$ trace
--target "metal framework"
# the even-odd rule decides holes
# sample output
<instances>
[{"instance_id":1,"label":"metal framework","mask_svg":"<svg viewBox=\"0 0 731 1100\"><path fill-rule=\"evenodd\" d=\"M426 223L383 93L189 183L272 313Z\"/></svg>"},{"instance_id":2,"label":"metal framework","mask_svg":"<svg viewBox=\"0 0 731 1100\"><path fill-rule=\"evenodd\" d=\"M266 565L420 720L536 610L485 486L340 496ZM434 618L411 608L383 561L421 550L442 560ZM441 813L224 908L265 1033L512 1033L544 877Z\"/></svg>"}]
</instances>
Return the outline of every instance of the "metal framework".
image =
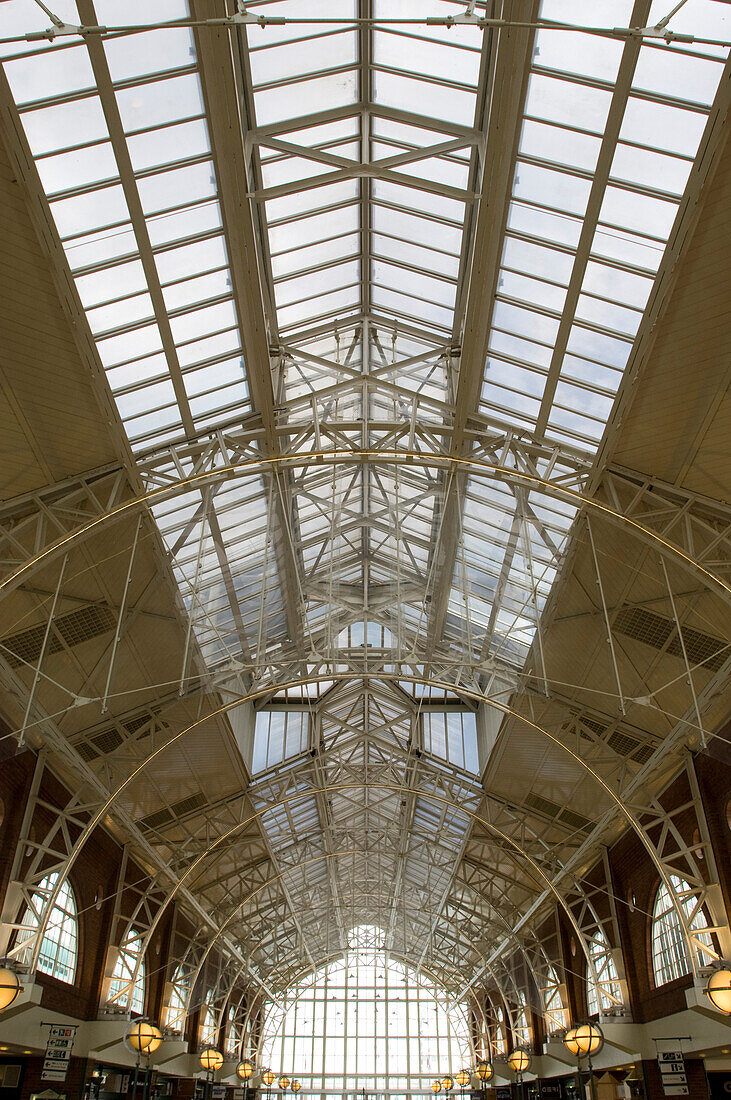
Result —
<instances>
[{"instance_id":1,"label":"metal framework","mask_svg":"<svg viewBox=\"0 0 731 1100\"><path fill-rule=\"evenodd\" d=\"M729 681L730 506L613 462L612 444L724 143L729 91L727 52L710 1L648 31L649 0L617 3L616 23L638 33L556 29L553 0L434 1L415 23L386 0L320 2L317 23L276 19L280 1L172 0L172 26L138 23L124 31L43 34L46 16L30 3L3 43L2 130L78 337L80 353L110 414L121 460L0 505L0 596L11 626L0 639L0 676L13 696L6 715L21 743L42 750L2 920L5 951L15 955L20 904L51 870L63 881L97 822L110 816L151 875L138 895L121 868L108 968L130 927L141 932L144 954L168 906L184 911L197 931L176 947L168 976L190 1012L205 1002L222 1034L231 1006L247 1047L256 1045L262 1005L345 950L352 927L378 925L389 952L481 1009L486 987L497 1000L479 1031L496 1038L498 998L513 1037L525 1041L529 1008L558 1028L566 1004L555 944L537 932L556 906L573 929L595 988L609 989L597 942L615 957L624 1012L623 970L613 914L585 874L620 823L634 827L665 886L680 873L709 913L721 955L731 949L689 750L705 746L725 717L718 692ZM278 705L307 710L308 743L253 775L257 712ZM473 715L478 766L455 765L448 752L425 742L425 714ZM46 759L78 784L39 842L30 835ZM686 764L700 841L663 806L662 788ZM171 658L134 665L145 629L165 631ZM117 24L90 0L77 0L83 27ZM709 958L674 899L695 970ZM180 759L185 791L174 792L163 773L167 747ZM195 772L212 747L222 758L218 774ZM44 924L22 946L38 957Z\"/></svg>"}]
</instances>

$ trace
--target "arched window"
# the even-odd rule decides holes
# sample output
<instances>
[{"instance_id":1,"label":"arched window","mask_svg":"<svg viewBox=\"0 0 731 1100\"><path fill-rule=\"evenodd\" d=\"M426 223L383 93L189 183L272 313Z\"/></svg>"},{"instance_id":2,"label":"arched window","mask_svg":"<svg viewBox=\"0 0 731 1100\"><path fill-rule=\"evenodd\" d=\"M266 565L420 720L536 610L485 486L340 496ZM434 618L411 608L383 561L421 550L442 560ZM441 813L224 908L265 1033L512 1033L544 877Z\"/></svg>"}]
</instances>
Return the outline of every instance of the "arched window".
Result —
<instances>
[{"instance_id":1,"label":"arched window","mask_svg":"<svg viewBox=\"0 0 731 1100\"><path fill-rule=\"evenodd\" d=\"M663 881L658 889L653 910L652 929L652 957L653 973L656 986L660 986L676 979L692 973L692 961L679 916L667 886ZM672 874L669 877L672 888L682 907L687 925L700 945L704 945L712 949L711 933L703 931L709 926L699 901L688 882L680 876Z\"/></svg>"},{"instance_id":2,"label":"arched window","mask_svg":"<svg viewBox=\"0 0 731 1100\"><path fill-rule=\"evenodd\" d=\"M109 990L108 1004L116 1004L126 1008L142 948L142 933L133 928L129 928L120 944ZM142 1015L144 1011L145 989L145 962L143 957L139 964L129 1007L131 1012Z\"/></svg>"},{"instance_id":3,"label":"arched window","mask_svg":"<svg viewBox=\"0 0 731 1100\"><path fill-rule=\"evenodd\" d=\"M528 1046L530 1043L530 1027L528 1017L526 996L523 991L518 991L517 996L517 1004L514 1015L514 1023L515 1041L518 1046Z\"/></svg>"},{"instance_id":4,"label":"arched window","mask_svg":"<svg viewBox=\"0 0 731 1100\"><path fill-rule=\"evenodd\" d=\"M473 1056L470 1015L467 1004L452 998L446 989L425 974L392 957L385 947L385 932L375 925L360 925L349 930L348 945L342 956L301 978L280 999L266 1007L260 1047L260 1064L269 1064L276 1073L292 1070L293 1065L304 1089L320 1092L334 1087L351 1092L392 1089L402 1098L408 1088L426 1093L433 1078L471 1064Z\"/></svg>"},{"instance_id":5,"label":"arched window","mask_svg":"<svg viewBox=\"0 0 731 1100\"><path fill-rule=\"evenodd\" d=\"M76 971L78 948L78 927L77 908L73 891L68 883L63 883L42 939L38 961L38 971L70 984L74 983ZM16 941L20 944L29 939L40 925L45 905L58 880L58 872L47 876L40 882L20 919L21 928ZM32 951L29 946L19 957L19 961L27 966L30 962Z\"/></svg>"},{"instance_id":6,"label":"arched window","mask_svg":"<svg viewBox=\"0 0 731 1100\"><path fill-rule=\"evenodd\" d=\"M503 1008L499 1006L495 1008L495 1037L494 1046L496 1054L503 1055L507 1054L505 1018Z\"/></svg>"},{"instance_id":7,"label":"arched window","mask_svg":"<svg viewBox=\"0 0 731 1100\"><path fill-rule=\"evenodd\" d=\"M201 1008L199 1029L200 1035L200 1040L203 1045L216 1045L217 1034L216 1017L213 1006L213 990L209 989L206 994Z\"/></svg>"},{"instance_id":8,"label":"arched window","mask_svg":"<svg viewBox=\"0 0 731 1100\"><path fill-rule=\"evenodd\" d=\"M547 1032L549 1036L555 1032L565 1029L569 1024L568 1012L563 1002L561 984L554 968L548 963L545 975L543 993L543 998Z\"/></svg>"},{"instance_id":9,"label":"arched window","mask_svg":"<svg viewBox=\"0 0 731 1100\"><path fill-rule=\"evenodd\" d=\"M238 1057L242 1047L244 1030L240 1012L240 1006L231 1004L229 1007L227 1015L226 1034L225 1047L226 1051Z\"/></svg>"},{"instance_id":10,"label":"arched window","mask_svg":"<svg viewBox=\"0 0 731 1100\"><path fill-rule=\"evenodd\" d=\"M185 1028L186 1006L189 984L181 965L176 968L170 984L168 996L163 1018L165 1027L178 1033L182 1034Z\"/></svg>"},{"instance_id":11,"label":"arched window","mask_svg":"<svg viewBox=\"0 0 731 1100\"><path fill-rule=\"evenodd\" d=\"M601 929L597 929L589 945L589 954L596 976L596 985L591 971L587 978L587 1004L589 1016L595 1015L623 1004L618 972L608 943Z\"/></svg>"}]
</instances>

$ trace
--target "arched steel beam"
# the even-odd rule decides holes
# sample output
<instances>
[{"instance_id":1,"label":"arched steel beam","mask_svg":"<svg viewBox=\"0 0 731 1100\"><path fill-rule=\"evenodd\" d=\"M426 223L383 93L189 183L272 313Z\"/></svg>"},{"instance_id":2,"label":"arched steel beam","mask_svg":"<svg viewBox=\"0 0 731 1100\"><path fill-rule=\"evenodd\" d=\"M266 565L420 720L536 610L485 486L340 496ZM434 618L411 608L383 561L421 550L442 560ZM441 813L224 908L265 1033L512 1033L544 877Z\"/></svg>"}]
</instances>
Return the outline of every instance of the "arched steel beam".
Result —
<instances>
[{"instance_id":1,"label":"arched steel beam","mask_svg":"<svg viewBox=\"0 0 731 1100\"><path fill-rule=\"evenodd\" d=\"M290 986L297 983L304 975L324 970L330 964L343 958L343 952L339 950L325 956L317 962L316 966L304 966L298 969L290 982ZM219 1031L222 1025L226 1006L229 1002L232 990L243 973L245 967L240 967L232 979L226 996L219 1011L217 1027ZM405 956L389 951L390 956L407 968L415 972L418 980L418 972L416 968ZM473 1002L482 1019L483 1024L486 1025L486 1020L477 995L473 990L468 990L468 996ZM388 895L364 892L356 895L357 898L377 898L389 901ZM423 971L435 984L444 988L442 981L427 968ZM313 911L327 907L332 903L326 902L314 907ZM491 975L497 983L498 978L490 968Z\"/></svg>"},{"instance_id":2,"label":"arched steel beam","mask_svg":"<svg viewBox=\"0 0 731 1100\"><path fill-rule=\"evenodd\" d=\"M522 722L533 731L543 736L562 750L601 787L639 838L667 889L685 936L695 974L697 969L694 945L683 906L662 863L639 821L601 776L577 753L553 734L508 706L471 689L460 688L461 694L479 703L488 705ZM80 834L48 899L36 934L30 969L35 970L42 940L49 918L68 875L87 839L126 788L160 755L187 734L212 718L227 713L243 703L270 692L272 684L249 692L223 705L179 731L147 756L117 788L91 818ZM258 819L274 806L283 805L300 798L339 789L362 789L364 784L336 785L320 788L311 788L264 807L219 837L193 861L158 912L147 935L148 942L166 906L174 897L182 884L218 844L244 826ZM444 681L400 673L363 673L329 674L298 678L275 685L281 690L322 682L371 679L408 682L451 690L453 686ZM419 792L422 796L448 805L472 818L517 849L536 871L565 910L583 946L583 937L568 906L553 884L516 842L478 815L459 804L429 793ZM374 788L411 792L413 788L373 784ZM590 973L594 973L593 963L586 951Z\"/></svg>"},{"instance_id":3,"label":"arched steel beam","mask_svg":"<svg viewBox=\"0 0 731 1100\"><path fill-rule=\"evenodd\" d=\"M48 564L55 556L88 537L107 524L135 514L138 509L150 507L191 488L201 488L239 477L283 470L301 469L316 465L351 465L372 464L390 466L416 466L466 473L516 484L560 499L579 509L586 508L660 550L687 569L731 605L731 585L684 551L655 532L603 502L534 474L475 458L429 454L416 451L382 451L365 449L354 451L323 451L246 460L195 473L122 502L70 532L34 555L0 581L0 597L14 589L39 566Z\"/></svg>"},{"instance_id":4,"label":"arched steel beam","mask_svg":"<svg viewBox=\"0 0 731 1100\"><path fill-rule=\"evenodd\" d=\"M369 855L366 849L349 849L341 852L328 853L323 852L300 862L278 873L260 884L235 907L209 941L191 978L185 1010L186 1017L192 1010L193 991L207 958L221 936L227 931L248 902L258 894L278 881L291 870L298 870L306 866L326 860L334 860L355 855ZM493 918L500 924L519 952L534 980L538 998L542 997L539 975L525 945L515 933L509 921L480 890L470 885L469 890L480 899L486 900ZM531 928L530 933L536 953L542 955L546 966L552 966L542 943ZM528 1004L540 1014L545 1014L545 1005L541 1003L532 1004L532 991L529 990ZM496 983L499 981L494 970L489 964L485 964L485 968ZM243 966L231 986L231 990L245 968ZM575 887L581 892L581 884L574 878ZM452 928L454 922L445 919L446 924ZM590 905L588 897L585 902Z\"/></svg>"},{"instance_id":5,"label":"arched steel beam","mask_svg":"<svg viewBox=\"0 0 731 1100\"><path fill-rule=\"evenodd\" d=\"M368 855L367 850L350 849L346 851L331 853L320 853L278 873L251 891L233 910L209 941L189 982L189 989L185 1007L185 1017L189 1015L193 1009L192 998L197 981L208 957L219 938L227 930L246 904L259 893L278 881L289 871L326 860L334 860L339 858L350 857L354 854ZM536 971L523 945L515 934L508 920L491 904L492 911L504 930L515 942L516 948L520 951L538 986ZM246 967L242 966L230 986L228 996ZM500 983L496 973L489 964L484 964L495 982ZM483 897L481 892L474 890L478 897ZM538 950L541 950L540 942L536 940ZM404 956L405 965L411 965ZM454 923L447 921L450 926ZM317 965L324 965L321 961Z\"/></svg>"}]
</instances>

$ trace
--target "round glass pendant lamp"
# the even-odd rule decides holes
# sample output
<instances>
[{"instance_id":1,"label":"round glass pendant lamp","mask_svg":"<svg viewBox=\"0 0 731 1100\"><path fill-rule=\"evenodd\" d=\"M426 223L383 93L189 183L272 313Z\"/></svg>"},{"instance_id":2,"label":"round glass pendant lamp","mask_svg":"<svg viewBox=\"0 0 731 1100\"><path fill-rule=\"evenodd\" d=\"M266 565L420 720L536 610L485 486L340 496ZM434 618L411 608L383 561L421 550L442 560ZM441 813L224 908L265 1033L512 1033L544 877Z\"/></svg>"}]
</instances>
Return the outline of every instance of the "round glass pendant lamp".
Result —
<instances>
[{"instance_id":1,"label":"round glass pendant lamp","mask_svg":"<svg viewBox=\"0 0 731 1100\"><path fill-rule=\"evenodd\" d=\"M222 1053L213 1047L207 1047L201 1052L199 1060L202 1068L209 1072L214 1072L221 1068L224 1059Z\"/></svg>"},{"instance_id":2,"label":"round glass pendant lamp","mask_svg":"<svg viewBox=\"0 0 731 1100\"><path fill-rule=\"evenodd\" d=\"M18 975L4 967L0 969L0 1012L8 1008L17 998L21 990L21 984Z\"/></svg>"},{"instance_id":3,"label":"round glass pendant lamp","mask_svg":"<svg viewBox=\"0 0 731 1100\"><path fill-rule=\"evenodd\" d=\"M591 1023L585 1023L577 1026L574 1030L574 1040L578 1048L577 1052L579 1057L587 1056L590 1058L601 1050L604 1043L604 1036L601 1029L597 1024Z\"/></svg>"},{"instance_id":4,"label":"round glass pendant lamp","mask_svg":"<svg viewBox=\"0 0 731 1100\"><path fill-rule=\"evenodd\" d=\"M724 967L713 972L708 979L705 988L705 993L717 1010L727 1015L731 1015L731 968ZM0 991L1 989L2 973L0 971Z\"/></svg>"},{"instance_id":5,"label":"round glass pendant lamp","mask_svg":"<svg viewBox=\"0 0 731 1100\"><path fill-rule=\"evenodd\" d=\"M281 1090L286 1090L290 1085L290 1079L285 1074L279 1078L278 1084Z\"/></svg>"},{"instance_id":6,"label":"round glass pendant lamp","mask_svg":"<svg viewBox=\"0 0 731 1100\"><path fill-rule=\"evenodd\" d=\"M522 1073L528 1070L531 1062L530 1054L519 1047L512 1051L508 1057L508 1063L515 1073Z\"/></svg>"},{"instance_id":7,"label":"round glass pendant lamp","mask_svg":"<svg viewBox=\"0 0 731 1100\"><path fill-rule=\"evenodd\" d=\"M274 1082L276 1074L270 1069L266 1069L262 1074L262 1081L269 1089Z\"/></svg>"},{"instance_id":8,"label":"round glass pendant lamp","mask_svg":"<svg viewBox=\"0 0 731 1100\"><path fill-rule=\"evenodd\" d=\"M449 1092L454 1086L454 1079L449 1075L447 1075L441 1079L441 1087L445 1092Z\"/></svg>"},{"instance_id":9,"label":"round glass pendant lamp","mask_svg":"<svg viewBox=\"0 0 731 1100\"><path fill-rule=\"evenodd\" d=\"M434 1094L436 1094L441 1091L441 1084L439 1080L434 1080L431 1085L431 1089Z\"/></svg>"},{"instance_id":10,"label":"round glass pendant lamp","mask_svg":"<svg viewBox=\"0 0 731 1100\"><path fill-rule=\"evenodd\" d=\"M301 1082L298 1080L293 1080L291 1084L291 1089L295 1094L299 1092L301 1088Z\"/></svg>"},{"instance_id":11,"label":"round glass pendant lamp","mask_svg":"<svg viewBox=\"0 0 731 1100\"><path fill-rule=\"evenodd\" d=\"M475 1069L475 1074L481 1082L487 1082L493 1075L493 1066L487 1061L481 1060L477 1062Z\"/></svg>"},{"instance_id":12,"label":"round glass pendant lamp","mask_svg":"<svg viewBox=\"0 0 731 1100\"><path fill-rule=\"evenodd\" d=\"M126 1035L127 1042L136 1051L143 1054L150 1054L157 1050L161 1044L163 1039L161 1031L153 1024L148 1021L138 1020Z\"/></svg>"},{"instance_id":13,"label":"round glass pendant lamp","mask_svg":"<svg viewBox=\"0 0 731 1100\"><path fill-rule=\"evenodd\" d=\"M460 1088L465 1088L469 1084L471 1077L470 1071L466 1069L461 1069L456 1075L456 1081Z\"/></svg>"},{"instance_id":14,"label":"round glass pendant lamp","mask_svg":"<svg viewBox=\"0 0 731 1100\"><path fill-rule=\"evenodd\" d=\"M239 1063L236 1070L237 1074L242 1080L247 1081L252 1077L254 1070L253 1064L249 1059L245 1059Z\"/></svg>"},{"instance_id":15,"label":"round glass pendant lamp","mask_svg":"<svg viewBox=\"0 0 731 1100\"><path fill-rule=\"evenodd\" d=\"M567 1049L573 1056L578 1057L580 1051L579 1044L576 1038L577 1027L573 1026L566 1031L562 1040Z\"/></svg>"}]
</instances>

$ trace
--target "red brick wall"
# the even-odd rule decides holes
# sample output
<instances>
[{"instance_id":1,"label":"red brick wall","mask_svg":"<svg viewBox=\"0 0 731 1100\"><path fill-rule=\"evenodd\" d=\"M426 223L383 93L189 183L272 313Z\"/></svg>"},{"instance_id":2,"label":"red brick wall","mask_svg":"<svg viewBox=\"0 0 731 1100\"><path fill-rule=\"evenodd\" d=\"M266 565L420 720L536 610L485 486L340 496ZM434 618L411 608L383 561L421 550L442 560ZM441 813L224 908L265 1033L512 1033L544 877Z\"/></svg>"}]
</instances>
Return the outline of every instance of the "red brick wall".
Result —
<instances>
[{"instance_id":1,"label":"red brick wall","mask_svg":"<svg viewBox=\"0 0 731 1100\"><path fill-rule=\"evenodd\" d=\"M652 973L651 941L652 913L660 877L646 850L634 832L626 832L610 851L610 864L615 895L617 899L617 916L625 963L632 1012L636 1022L647 1022L686 1008L685 991L693 982L689 975L657 988ZM707 762L702 759L696 763L707 812L716 805L714 831L720 833L720 806L725 807L724 794L731 783L731 769L725 769L720 761ZM684 771L664 792L661 801L666 810L680 809L692 800L688 776ZM698 842L697 819L693 808L689 806L672 818L685 843L691 845ZM717 851L727 840L718 835L713 839ZM698 862L703 874L704 862Z\"/></svg>"},{"instance_id":2,"label":"red brick wall","mask_svg":"<svg viewBox=\"0 0 731 1100\"><path fill-rule=\"evenodd\" d=\"M696 1058L692 1059L688 1058L685 1062L685 1073L689 1089L688 1100L708 1100L708 1089L705 1071L702 1059ZM656 1060L645 1060L642 1064L645 1086L646 1100L667 1100L663 1089L660 1071Z\"/></svg>"}]
</instances>

